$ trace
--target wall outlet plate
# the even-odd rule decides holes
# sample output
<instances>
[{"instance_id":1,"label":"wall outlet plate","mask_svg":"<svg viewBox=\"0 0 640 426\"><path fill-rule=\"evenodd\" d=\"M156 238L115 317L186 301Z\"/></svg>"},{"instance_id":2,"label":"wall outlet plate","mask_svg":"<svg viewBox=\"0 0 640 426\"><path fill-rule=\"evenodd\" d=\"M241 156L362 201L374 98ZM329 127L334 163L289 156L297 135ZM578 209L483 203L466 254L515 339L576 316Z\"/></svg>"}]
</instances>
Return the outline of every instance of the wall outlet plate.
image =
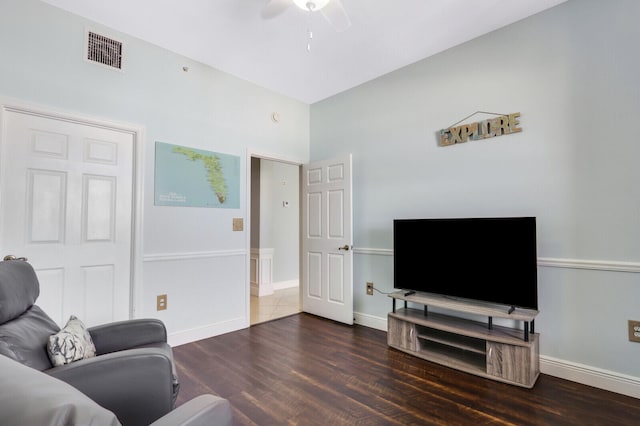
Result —
<instances>
[{"instance_id":1,"label":"wall outlet plate","mask_svg":"<svg viewBox=\"0 0 640 426\"><path fill-rule=\"evenodd\" d=\"M628 331L629 341L633 342L637 342L640 343L640 321L628 320Z\"/></svg>"},{"instance_id":2,"label":"wall outlet plate","mask_svg":"<svg viewBox=\"0 0 640 426\"><path fill-rule=\"evenodd\" d=\"M166 310L167 308L167 294L157 295L157 311Z\"/></svg>"},{"instance_id":3,"label":"wall outlet plate","mask_svg":"<svg viewBox=\"0 0 640 426\"><path fill-rule=\"evenodd\" d=\"M374 290L374 286L373 282L367 282L366 285L366 291L367 295L373 295Z\"/></svg>"}]
</instances>

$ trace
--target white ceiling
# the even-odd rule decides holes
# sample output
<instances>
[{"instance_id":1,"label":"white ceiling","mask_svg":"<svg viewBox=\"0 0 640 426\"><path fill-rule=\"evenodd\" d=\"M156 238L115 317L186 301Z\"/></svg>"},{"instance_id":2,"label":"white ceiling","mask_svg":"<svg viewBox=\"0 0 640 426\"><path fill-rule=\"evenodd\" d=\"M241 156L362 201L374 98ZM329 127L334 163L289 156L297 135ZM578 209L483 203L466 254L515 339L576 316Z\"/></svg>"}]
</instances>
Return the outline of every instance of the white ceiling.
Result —
<instances>
[{"instance_id":1,"label":"white ceiling","mask_svg":"<svg viewBox=\"0 0 640 426\"><path fill-rule=\"evenodd\" d=\"M562 0L341 0L353 24L347 31L337 33L319 13L310 14L293 6L275 18L263 19L260 12L269 0L43 0L48 3L206 64L223 71L306 103L311 104L484 34L566 1ZM307 52L307 29L313 32L311 51Z\"/></svg>"}]
</instances>

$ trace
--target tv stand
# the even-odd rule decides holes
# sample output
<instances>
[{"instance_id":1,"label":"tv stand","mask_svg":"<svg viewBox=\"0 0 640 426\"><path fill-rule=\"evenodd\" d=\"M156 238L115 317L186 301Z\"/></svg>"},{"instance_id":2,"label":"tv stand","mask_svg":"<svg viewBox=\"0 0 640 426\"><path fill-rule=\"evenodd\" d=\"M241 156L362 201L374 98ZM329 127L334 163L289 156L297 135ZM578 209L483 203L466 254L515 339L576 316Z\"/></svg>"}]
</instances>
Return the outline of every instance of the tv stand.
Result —
<instances>
[{"instance_id":1,"label":"tv stand","mask_svg":"<svg viewBox=\"0 0 640 426\"><path fill-rule=\"evenodd\" d=\"M393 300L393 310L388 315L388 345L394 348L424 359L480 376L507 383L529 388L533 387L539 375L539 335L533 332L534 320L539 311L494 305L470 300L447 298L443 296L425 293L416 293L407 295L407 291L398 291L389 295ZM458 312L487 318L486 322L464 318L455 315L429 312L428 306L436 307ZM523 330L493 324L493 317L523 321ZM408 308L408 302L424 305L424 309ZM396 309L396 300L404 300L404 308Z\"/></svg>"}]
</instances>

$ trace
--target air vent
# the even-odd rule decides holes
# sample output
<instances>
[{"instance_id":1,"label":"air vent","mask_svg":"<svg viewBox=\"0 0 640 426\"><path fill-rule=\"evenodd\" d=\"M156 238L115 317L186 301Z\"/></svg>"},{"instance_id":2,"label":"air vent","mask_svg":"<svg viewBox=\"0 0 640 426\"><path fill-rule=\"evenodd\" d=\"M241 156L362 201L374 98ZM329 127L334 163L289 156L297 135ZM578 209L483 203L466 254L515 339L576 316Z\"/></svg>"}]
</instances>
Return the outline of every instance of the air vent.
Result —
<instances>
[{"instance_id":1,"label":"air vent","mask_svg":"<svg viewBox=\"0 0 640 426\"><path fill-rule=\"evenodd\" d=\"M87 60L101 64L102 64L113 69L122 70L122 60L123 46L122 42L113 39L88 30L87 35Z\"/></svg>"}]
</instances>

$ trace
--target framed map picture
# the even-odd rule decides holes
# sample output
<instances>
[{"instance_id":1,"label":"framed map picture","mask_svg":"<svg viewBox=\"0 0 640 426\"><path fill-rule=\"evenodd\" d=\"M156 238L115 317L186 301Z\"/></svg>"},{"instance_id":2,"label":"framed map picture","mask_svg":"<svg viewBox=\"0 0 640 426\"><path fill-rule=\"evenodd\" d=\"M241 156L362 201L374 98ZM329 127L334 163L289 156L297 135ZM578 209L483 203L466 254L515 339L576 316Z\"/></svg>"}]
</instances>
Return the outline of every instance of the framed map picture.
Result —
<instances>
[{"instance_id":1,"label":"framed map picture","mask_svg":"<svg viewBox=\"0 0 640 426\"><path fill-rule=\"evenodd\" d=\"M164 206L206 207L213 208L230 208L237 209L240 205L240 157L160 142L155 143L155 183L154 204Z\"/></svg>"}]
</instances>

